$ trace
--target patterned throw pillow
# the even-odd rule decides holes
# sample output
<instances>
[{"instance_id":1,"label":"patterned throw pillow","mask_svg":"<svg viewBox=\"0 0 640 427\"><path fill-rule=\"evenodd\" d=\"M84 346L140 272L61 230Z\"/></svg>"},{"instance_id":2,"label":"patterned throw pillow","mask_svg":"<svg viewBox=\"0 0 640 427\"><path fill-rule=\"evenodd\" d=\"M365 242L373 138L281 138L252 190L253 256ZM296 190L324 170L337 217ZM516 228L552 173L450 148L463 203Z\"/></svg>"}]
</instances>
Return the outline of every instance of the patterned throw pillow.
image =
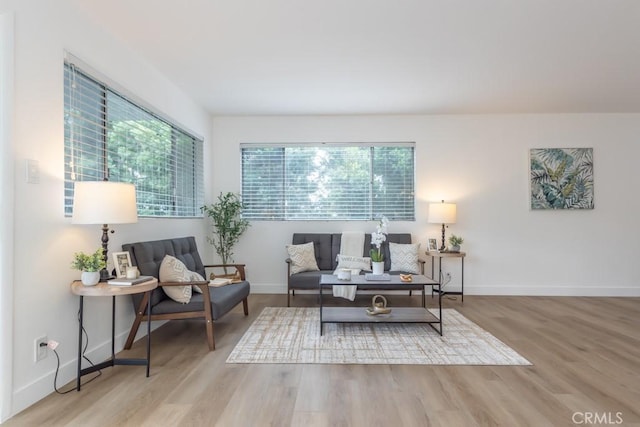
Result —
<instances>
[{"instance_id":1,"label":"patterned throw pillow","mask_svg":"<svg viewBox=\"0 0 640 427\"><path fill-rule=\"evenodd\" d=\"M184 263L174 257L166 254L161 264L159 274L159 278L160 282L186 282L191 281L194 273L188 270ZM163 286L162 289L170 298L177 302L185 304L189 303L192 296L192 286Z\"/></svg>"},{"instance_id":2,"label":"patterned throw pillow","mask_svg":"<svg viewBox=\"0 0 640 427\"><path fill-rule=\"evenodd\" d=\"M354 269L370 271L371 269L371 258L367 257L347 256L348 255L337 254L338 265L336 270L343 268L350 269Z\"/></svg>"},{"instance_id":3,"label":"patterned throw pillow","mask_svg":"<svg viewBox=\"0 0 640 427\"><path fill-rule=\"evenodd\" d=\"M314 242L309 242L301 245L287 245L287 249L291 263L291 274L307 271L318 271L319 269L315 257Z\"/></svg>"},{"instance_id":4,"label":"patterned throw pillow","mask_svg":"<svg viewBox=\"0 0 640 427\"><path fill-rule=\"evenodd\" d=\"M190 272L192 273L190 281L195 281L193 282L200 281L205 281L206 279L196 272ZM195 285L192 286L192 291L198 293L202 294L202 292L201 288Z\"/></svg>"},{"instance_id":5,"label":"patterned throw pillow","mask_svg":"<svg viewBox=\"0 0 640 427\"><path fill-rule=\"evenodd\" d=\"M391 271L400 271L404 273L421 274L418 258L420 244L399 244L390 242L389 246L391 262Z\"/></svg>"}]
</instances>

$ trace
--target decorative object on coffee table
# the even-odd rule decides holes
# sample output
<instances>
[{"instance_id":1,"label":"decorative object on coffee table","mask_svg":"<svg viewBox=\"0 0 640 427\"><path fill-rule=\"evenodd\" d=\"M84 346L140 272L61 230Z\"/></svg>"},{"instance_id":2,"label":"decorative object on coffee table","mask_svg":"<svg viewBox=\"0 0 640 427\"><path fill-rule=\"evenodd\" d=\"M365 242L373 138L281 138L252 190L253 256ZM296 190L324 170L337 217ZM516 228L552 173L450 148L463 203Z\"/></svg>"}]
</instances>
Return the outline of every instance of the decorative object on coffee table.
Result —
<instances>
[{"instance_id":1,"label":"decorative object on coffee table","mask_svg":"<svg viewBox=\"0 0 640 427\"><path fill-rule=\"evenodd\" d=\"M382 245L386 240L388 225L388 219L383 215L376 228L376 232L371 234L371 244L376 246L376 249L370 249L370 255L372 263L372 270L373 274L378 275L383 274L384 270L384 255L381 249Z\"/></svg>"},{"instance_id":2,"label":"decorative object on coffee table","mask_svg":"<svg viewBox=\"0 0 640 427\"><path fill-rule=\"evenodd\" d=\"M374 315L387 314L391 313L391 308L387 308L387 299L382 295L374 295L372 298L372 306L366 308L366 313L369 315ZM382 300L379 302L377 301Z\"/></svg>"}]
</instances>

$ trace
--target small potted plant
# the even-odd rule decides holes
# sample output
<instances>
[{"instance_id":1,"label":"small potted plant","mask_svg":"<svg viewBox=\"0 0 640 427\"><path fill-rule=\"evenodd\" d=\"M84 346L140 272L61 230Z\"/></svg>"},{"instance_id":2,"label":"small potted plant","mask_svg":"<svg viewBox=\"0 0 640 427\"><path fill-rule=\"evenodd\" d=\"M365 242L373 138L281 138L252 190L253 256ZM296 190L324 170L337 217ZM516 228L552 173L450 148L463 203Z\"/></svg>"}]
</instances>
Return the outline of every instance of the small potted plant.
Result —
<instances>
[{"instance_id":1,"label":"small potted plant","mask_svg":"<svg viewBox=\"0 0 640 427\"><path fill-rule=\"evenodd\" d=\"M97 284L100 279L100 270L106 267L106 262L105 262L102 248L99 248L95 253L88 255L82 252L78 252L74 254L74 258L71 264L71 267L82 272L81 279L83 285L90 286Z\"/></svg>"},{"instance_id":2,"label":"small potted plant","mask_svg":"<svg viewBox=\"0 0 640 427\"><path fill-rule=\"evenodd\" d=\"M460 246L464 241L463 237L457 236L452 234L449 238L450 248L449 246L449 251L452 252L460 252Z\"/></svg>"}]
</instances>

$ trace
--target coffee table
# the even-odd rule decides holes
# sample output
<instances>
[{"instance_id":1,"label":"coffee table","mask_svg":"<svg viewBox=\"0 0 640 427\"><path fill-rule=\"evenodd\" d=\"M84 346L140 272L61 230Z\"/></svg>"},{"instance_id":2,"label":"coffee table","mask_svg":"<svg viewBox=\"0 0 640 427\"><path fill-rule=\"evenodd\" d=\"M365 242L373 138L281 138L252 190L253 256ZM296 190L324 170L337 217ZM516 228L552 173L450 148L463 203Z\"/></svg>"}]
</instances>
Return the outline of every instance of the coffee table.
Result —
<instances>
[{"instance_id":1,"label":"coffee table","mask_svg":"<svg viewBox=\"0 0 640 427\"><path fill-rule=\"evenodd\" d=\"M427 323L441 335L443 334L442 323L442 292L438 282L423 275L412 275L412 282L403 282L398 275L390 275L389 280L366 280L364 275L353 275L350 280L340 280L334 275L322 274L319 283L320 321L320 334L323 335L323 327L325 323ZM322 290L326 288L332 288L337 285L356 285L358 290L373 290L377 291L394 290L420 290L422 294L422 307L391 307L392 311L388 314L368 315L364 307L327 307L323 306ZM438 317L426 308L425 293L425 286L430 286L438 293ZM439 328L435 328L434 324L439 324Z\"/></svg>"}]
</instances>

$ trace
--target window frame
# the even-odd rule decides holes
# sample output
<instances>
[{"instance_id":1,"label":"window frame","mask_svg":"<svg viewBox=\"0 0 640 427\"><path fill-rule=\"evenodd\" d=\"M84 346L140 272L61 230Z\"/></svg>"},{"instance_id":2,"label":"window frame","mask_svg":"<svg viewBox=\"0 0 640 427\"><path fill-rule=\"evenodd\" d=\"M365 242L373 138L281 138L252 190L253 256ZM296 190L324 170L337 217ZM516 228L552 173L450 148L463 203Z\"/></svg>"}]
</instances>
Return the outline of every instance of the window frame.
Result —
<instances>
[{"instance_id":1,"label":"window frame","mask_svg":"<svg viewBox=\"0 0 640 427\"><path fill-rule=\"evenodd\" d=\"M416 163L415 142L377 142L373 143L355 142L343 142L329 143L324 142L320 143L240 143L241 173L241 185L244 205L243 218L254 221L364 221L377 220L383 215L387 216L390 221L416 221L416 199L415 194L416 172ZM287 149L314 149L339 147L362 148L369 150L368 164L369 170L367 199L364 203L366 207L360 212L364 213L359 217L349 217L350 213L340 210L338 214L332 217L330 213L320 217L292 217L288 211L287 206L289 200L287 196ZM406 200L410 200L410 208L399 215L381 211L376 212L374 181L378 171L373 164L380 161L374 157L375 150L380 148L406 148L410 150L411 156L411 171L407 171L411 182L406 188L410 191L410 196L405 195ZM252 184L247 183L245 158L245 154L250 155L251 150L268 149L282 150L281 160L282 164L281 176L279 181L274 180L269 188L277 187L282 189L282 193L274 197L280 205L270 205L268 200L265 206L273 207L273 215L265 215L266 208L261 212L252 212L253 194L246 189Z\"/></svg>"},{"instance_id":2,"label":"window frame","mask_svg":"<svg viewBox=\"0 0 640 427\"><path fill-rule=\"evenodd\" d=\"M136 184L138 195L138 213L139 217L164 218L203 218L201 208L204 204L204 155L203 138L192 133L111 82L68 53L64 62L64 110L65 114L64 159L64 184L65 188L64 207L65 216L71 216L73 203L73 182L108 179ZM140 144L135 137L124 140L122 144L109 140L112 135L115 140L117 130L111 128L109 120L110 108L115 115L125 114L125 118L116 123L123 123L131 128L140 124L167 128L166 137L157 136L168 147L163 151L153 151L154 155L158 154L159 164L164 166L150 175L142 175L141 182L139 172L145 167L141 157L131 160L132 169L129 176L109 169L109 165L118 151L129 144ZM79 77L83 79L82 84L99 94L90 100L94 105L80 105L77 85ZM88 147L95 151L85 156L95 164L83 170L78 166L77 147ZM96 129L91 136L75 134L81 126L88 123ZM90 110L100 102L100 112ZM159 180L168 182L163 190ZM154 149L146 146L145 154ZM147 183L146 193L142 183ZM176 178L178 173L184 179ZM90 171L90 175L85 174L85 170Z\"/></svg>"}]
</instances>

